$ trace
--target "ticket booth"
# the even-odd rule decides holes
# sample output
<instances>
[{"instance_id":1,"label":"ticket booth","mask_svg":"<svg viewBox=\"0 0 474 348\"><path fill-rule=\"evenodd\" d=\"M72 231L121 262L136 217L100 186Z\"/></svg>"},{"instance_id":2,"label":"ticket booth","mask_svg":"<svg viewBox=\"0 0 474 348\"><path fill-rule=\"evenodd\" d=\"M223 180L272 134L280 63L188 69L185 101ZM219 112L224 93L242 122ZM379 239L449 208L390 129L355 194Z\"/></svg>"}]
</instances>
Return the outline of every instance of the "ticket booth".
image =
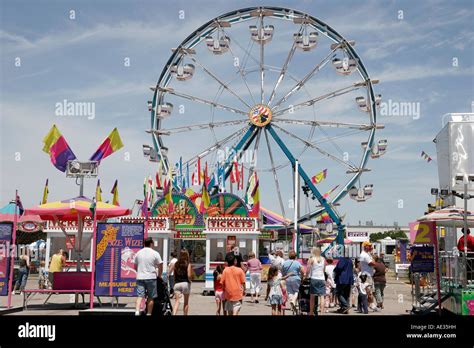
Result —
<instances>
[{"instance_id":1,"label":"ticket booth","mask_svg":"<svg viewBox=\"0 0 474 348\"><path fill-rule=\"evenodd\" d=\"M245 262L248 258L248 252L253 251L258 257L258 239L261 234L258 227L258 219L249 217L208 217L205 224L206 228L203 232L205 236L206 249L205 272L205 285L203 289L203 294L207 294L213 291L213 272L218 265L225 265L225 255L237 246ZM247 272L246 279L246 288L249 288L249 275Z\"/></svg>"}]
</instances>

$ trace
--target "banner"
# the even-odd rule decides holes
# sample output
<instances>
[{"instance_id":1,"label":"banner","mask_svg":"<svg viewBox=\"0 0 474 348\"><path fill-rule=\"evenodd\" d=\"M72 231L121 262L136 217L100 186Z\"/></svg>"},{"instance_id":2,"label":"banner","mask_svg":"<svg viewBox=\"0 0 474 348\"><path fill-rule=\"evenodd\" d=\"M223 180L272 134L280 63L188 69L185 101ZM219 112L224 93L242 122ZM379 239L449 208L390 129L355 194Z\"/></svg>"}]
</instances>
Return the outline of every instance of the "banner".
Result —
<instances>
[{"instance_id":1,"label":"banner","mask_svg":"<svg viewBox=\"0 0 474 348\"><path fill-rule=\"evenodd\" d=\"M97 228L95 282L95 295L100 296L136 296L136 272L134 264L135 255L139 250L143 248L144 230L144 223L98 223Z\"/></svg>"},{"instance_id":2,"label":"banner","mask_svg":"<svg viewBox=\"0 0 474 348\"><path fill-rule=\"evenodd\" d=\"M410 233L410 244L435 244L436 238L436 223L431 221L427 222L417 222L409 223Z\"/></svg>"},{"instance_id":3,"label":"banner","mask_svg":"<svg viewBox=\"0 0 474 348\"><path fill-rule=\"evenodd\" d=\"M430 273L434 271L434 246L413 246L410 251L411 255L411 262L412 272Z\"/></svg>"},{"instance_id":4,"label":"banner","mask_svg":"<svg viewBox=\"0 0 474 348\"><path fill-rule=\"evenodd\" d=\"M7 222L8 223L0 223L0 296L4 296L8 295L8 285L10 269L10 256L11 256L9 251L11 246L12 241L13 225Z\"/></svg>"}]
</instances>

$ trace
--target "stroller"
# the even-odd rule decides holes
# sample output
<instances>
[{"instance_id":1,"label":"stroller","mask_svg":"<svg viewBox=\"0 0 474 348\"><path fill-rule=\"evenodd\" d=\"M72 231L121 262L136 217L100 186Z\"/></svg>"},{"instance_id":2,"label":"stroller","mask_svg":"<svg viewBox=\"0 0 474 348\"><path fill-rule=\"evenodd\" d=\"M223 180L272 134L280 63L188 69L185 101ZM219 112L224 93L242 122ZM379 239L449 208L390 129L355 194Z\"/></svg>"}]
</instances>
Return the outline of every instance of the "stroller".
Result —
<instances>
[{"instance_id":1,"label":"stroller","mask_svg":"<svg viewBox=\"0 0 474 348\"><path fill-rule=\"evenodd\" d=\"M165 316L172 315L172 306L169 293L167 282L161 278L157 278L157 296L154 300L154 304L152 314L154 316Z\"/></svg>"},{"instance_id":2,"label":"stroller","mask_svg":"<svg viewBox=\"0 0 474 348\"><path fill-rule=\"evenodd\" d=\"M298 305L297 309L295 313L297 315L309 315L310 309L310 279L303 279L299 288L298 295ZM316 295L315 302L316 300L315 307L315 314L317 314L317 301L318 297Z\"/></svg>"}]
</instances>

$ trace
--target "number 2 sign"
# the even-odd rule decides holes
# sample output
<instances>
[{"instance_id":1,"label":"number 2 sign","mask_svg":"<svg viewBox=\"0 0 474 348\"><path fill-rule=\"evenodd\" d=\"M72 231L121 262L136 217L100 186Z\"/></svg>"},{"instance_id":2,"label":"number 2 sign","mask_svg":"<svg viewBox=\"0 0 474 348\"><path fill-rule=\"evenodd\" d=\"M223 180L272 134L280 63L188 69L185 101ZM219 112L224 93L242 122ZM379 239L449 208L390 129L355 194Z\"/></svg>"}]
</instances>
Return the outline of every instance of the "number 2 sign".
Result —
<instances>
[{"instance_id":1,"label":"number 2 sign","mask_svg":"<svg viewBox=\"0 0 474 348\"><path fill-rule=\"evenodd\" d=\"M414 222L409 224L410 230L410 244L435 244L436 240L436 223L431 221L427 222Z\"/></svg>"}]
</instances>

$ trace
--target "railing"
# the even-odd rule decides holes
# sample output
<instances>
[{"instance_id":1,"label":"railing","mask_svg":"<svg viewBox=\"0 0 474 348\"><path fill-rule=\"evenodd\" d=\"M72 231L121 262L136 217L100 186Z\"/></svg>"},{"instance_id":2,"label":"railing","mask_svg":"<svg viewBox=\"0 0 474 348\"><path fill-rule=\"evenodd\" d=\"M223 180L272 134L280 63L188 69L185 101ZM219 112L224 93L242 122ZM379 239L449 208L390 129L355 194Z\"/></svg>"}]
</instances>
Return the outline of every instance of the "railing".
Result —
<instances>
[{"instance_id":1,"label":"railing","mask_svg":"<svg viewBox=\"0 0 474 348\"><path fill-rule=\"evenodd\" d=\"M455 251L440 251L440 263L441 285L443 289L456 288L470 288L474 287L474 252L468 252L465 256L463 252Z\"/></svg>"}]
</instances>

